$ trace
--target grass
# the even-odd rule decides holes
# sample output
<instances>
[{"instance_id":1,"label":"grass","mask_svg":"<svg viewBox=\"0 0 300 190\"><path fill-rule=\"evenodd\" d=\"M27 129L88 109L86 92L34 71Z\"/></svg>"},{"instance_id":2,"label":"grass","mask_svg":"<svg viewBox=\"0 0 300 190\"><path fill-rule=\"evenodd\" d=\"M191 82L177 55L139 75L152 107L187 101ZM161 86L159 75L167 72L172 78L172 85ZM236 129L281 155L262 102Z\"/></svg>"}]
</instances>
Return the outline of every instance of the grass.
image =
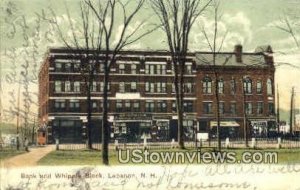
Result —
<instances>
[{"instance_id":1,"label":"grass","mask_svg":"<svg viewBox=\"0 0 300 190\"><path fill-rule=\"evenodd\" d=\"M23 150L19 150L19 151L12 149L2 148L4 149L0 149L0 160L4 160L4 159L8 158L21 154L25 153L25 151Z\"/></svg>"},{"instance_id":2,"label":"grass","mask_svg":"<svg viewBox=\"0 0 300 190\"><path fill-rule=\"evenodd\" d=\"M101 152L94 150L60 150L52 152L43 158L37 163L40 165L101 165ZM253 153L256 152L278 152L278 164L296 163L300 163L300 149L272 149L256 150L250 149L252 150L246 149L229 149L223 151L232 151L236 153L236 157L238 160L241 159L241 156L244 151L248 151ZM117 155L117 151L110 151L109 159L111 165L125 165L118 161ZM154 151L159 152L157 153L164 152L176 151L181 152L189 152L196 151L193 149L184 149L186 150L172 149L173 150L167 149L169 150L149 150L150 153ZM212 149L203 149L202 152L212 152ZM126 164L137 164L130 161L130 162ZM194 164L197 164L197 159L195 159ZM140 166L146 163L138 163ZM174 161L170 164L176 164ZM123 156L126 154L123 152ZM160 161L159 164L163 164Z\"/></svg>"}]
</instances>

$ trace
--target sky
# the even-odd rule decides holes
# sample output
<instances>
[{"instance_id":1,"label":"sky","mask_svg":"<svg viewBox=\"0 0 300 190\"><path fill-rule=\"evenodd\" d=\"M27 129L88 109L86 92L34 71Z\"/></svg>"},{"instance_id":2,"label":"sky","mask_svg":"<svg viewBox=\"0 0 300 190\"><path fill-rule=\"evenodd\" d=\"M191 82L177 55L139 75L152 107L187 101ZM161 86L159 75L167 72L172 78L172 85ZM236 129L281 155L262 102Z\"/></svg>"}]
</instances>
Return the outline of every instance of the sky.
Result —
<instances>
[{"instance_id":1,"label":"sky","mask_svg":"<svg viewBox=\"0 0 300 190\"><path fill-rule=\"evenodd\" d=\"M77 32L80 33L79 0L2 0L0 3L1 10L0 15L0 47L1 79L1 100L3 108L11 113L16 107L18 88L18 82L21 81L20 92L23 106L25 97L31 97L25 100L25 106L35 115L37 111L36 103L38 90L37 79L38 71L48 47L64 46L55 30L47 21L40 18L56 19L63 32L66 37L71 36L70 26L67 12L69 12L71 20L75 27ZM279 87L280 101L280 107L288 111L290 104L291 89L294 85L296 93L296 106L300 106L300 85L298 77L300 74L300 51L291 35L277 28L276 26L284 26L282 21L286 16L292 25L295 37L300 43L300 0L220 0L220 11L218 43L223 40L223 36L227 33L223 46L222 51L233 51L234 44L242 44L244 52L253 52L257 46L266 45L271 45L274 52L273 56L276 64L275 83ZM202 32L204 28L210 38L212 37L213 25L213 14L211 9L207 9L196 21L191 31L189 49L191 51L209 51L208 46ZM161 30L157 30L131 46L127 47L129 49L146 49L150 50L167 49L166 41L164 34ZM145 30L157 23L157 19L150 6L146 3L141 11L133 21L130 30L134 30L137 25L142 22L145 26L142 28ZM121 13L119 9L120 15L116 22L116 28L113 37L118 38L121 27ZM131 0L126 10L130 12L135 5L135 1Z\"/></svg>"}]
</instances>

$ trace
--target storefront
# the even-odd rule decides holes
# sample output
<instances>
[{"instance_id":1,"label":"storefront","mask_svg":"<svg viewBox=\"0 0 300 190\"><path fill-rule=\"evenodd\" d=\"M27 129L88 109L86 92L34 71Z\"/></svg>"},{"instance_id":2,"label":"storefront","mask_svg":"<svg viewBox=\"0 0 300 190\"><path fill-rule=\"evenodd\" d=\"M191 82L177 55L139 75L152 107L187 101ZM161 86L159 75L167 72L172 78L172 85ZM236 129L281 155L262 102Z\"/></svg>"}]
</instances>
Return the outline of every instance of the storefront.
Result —
<instances>
[{"instance_id":1,"label":"storefront","mask_svg":"<svg viewBox=\"0 0 300 190\"><path fill-rule=\"evenodd\" d=\"M238 137L240 125L235 121L221 121L220 124L220 138L224 139L228 137L231 138L236 138ZM217 136L217 128L218 122L216 121L210 121L210 126L211 130L210 135L212 138L216 138Z\"/></svg>"}]
</instances>

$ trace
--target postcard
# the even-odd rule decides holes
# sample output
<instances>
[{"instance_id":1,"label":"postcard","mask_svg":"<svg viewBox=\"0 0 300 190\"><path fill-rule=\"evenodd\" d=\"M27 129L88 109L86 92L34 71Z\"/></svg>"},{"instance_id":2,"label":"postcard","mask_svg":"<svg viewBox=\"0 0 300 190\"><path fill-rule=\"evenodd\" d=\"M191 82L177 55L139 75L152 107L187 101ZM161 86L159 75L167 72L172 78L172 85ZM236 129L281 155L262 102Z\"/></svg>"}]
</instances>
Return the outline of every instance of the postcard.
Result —
<instances>
[{"instance_id":1,"label":"postcard","mask_svg":"<svg viewBox=\"0 0 300 190\"><path fill-rule=\"evenodd\" d=\"M300 84L298 80L300 73L300 0L248 0L91 0L1 0L0 27L0 40L0 189L44 189L86 189L232 189L286 189L299 190L300 158Z\"/></svg>"}]
</instances>

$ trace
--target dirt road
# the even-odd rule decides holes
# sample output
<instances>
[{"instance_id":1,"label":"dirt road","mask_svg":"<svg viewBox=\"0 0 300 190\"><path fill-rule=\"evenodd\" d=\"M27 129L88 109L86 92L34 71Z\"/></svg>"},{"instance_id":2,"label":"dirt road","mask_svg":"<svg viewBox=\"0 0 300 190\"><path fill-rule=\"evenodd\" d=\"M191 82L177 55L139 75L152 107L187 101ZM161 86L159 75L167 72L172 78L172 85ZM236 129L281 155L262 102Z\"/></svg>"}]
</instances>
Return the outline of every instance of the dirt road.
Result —
<instances>
[{"instance_id":1,"label":"dirt road","mask_svg":"<svg viewBox=\"0 0 300 190\"><path fill-rule=\"evenodd\" d=\"M44 147L29 148L29 152L6 159L2 161L1 162L1 167L9 168L12 167L22 167L35 166L40 159L52 151L56 150L55 149L55 146L51 145L48 145Z\"/></svg>"}]
</instances>

